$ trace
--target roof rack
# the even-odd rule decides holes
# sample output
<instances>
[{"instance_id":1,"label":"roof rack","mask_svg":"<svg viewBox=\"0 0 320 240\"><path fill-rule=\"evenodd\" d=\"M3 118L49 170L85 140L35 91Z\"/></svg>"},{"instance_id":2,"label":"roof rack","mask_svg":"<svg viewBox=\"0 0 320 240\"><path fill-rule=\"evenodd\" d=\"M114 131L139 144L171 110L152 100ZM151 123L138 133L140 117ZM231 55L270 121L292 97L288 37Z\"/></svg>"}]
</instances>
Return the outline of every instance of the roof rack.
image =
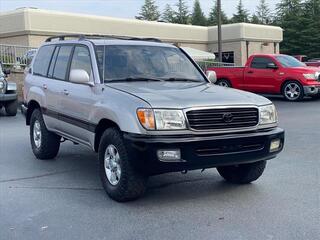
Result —
<instances>
[{"instance_id":1,"label":"roof rack","mask_svg":"<svg viewBox=\"0 0 320 240\"><path fill-rule=\"evenodd\" d=\"M62 41L66 40L66 38L75 38L79 40L94 39L111 39L128 40L143 41L162 42L161 40L156 38L152 38L146 37L147 38L141 37L134 37L126 36L108 35L89 34L67 34L65 35L60 35L54 36L47 38L45 42L50 42L55 39Z\"/></svg>"}]
</instances>

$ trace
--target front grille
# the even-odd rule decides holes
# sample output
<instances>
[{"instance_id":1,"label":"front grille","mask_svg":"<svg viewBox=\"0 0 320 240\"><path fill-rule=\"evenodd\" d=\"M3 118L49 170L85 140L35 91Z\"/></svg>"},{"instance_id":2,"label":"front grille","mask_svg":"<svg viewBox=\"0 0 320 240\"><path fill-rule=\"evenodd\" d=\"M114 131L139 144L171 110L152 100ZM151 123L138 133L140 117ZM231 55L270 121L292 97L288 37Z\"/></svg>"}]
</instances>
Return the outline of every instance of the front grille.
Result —
<instances>
[{"instance_id":1,"label":"front grille","mask_svg":"<svg viewBox=\"0 0 320 240\"><path fill-rule=\"evenodd\" d=\"M213 146L197 149L196 150L196 154L199 156L203 157L207 156L224 155L228 154L247 153L259 151L260 151L265 148L265 143L263 142L252 142L250 143L235 144L223 145Z\"/></svg>"},{"instance_id":2,"label":"front grille","mask_svg":"<svg viewBox=\"0 0 320 240\"><path fill-rule=\"evenodd\" d=\"M221 109L219 108L215 109L211 109L191 110L186 113L190 128L196 130L225 130L237 128L245 128L252 127L257 125L259 120L259 112L257 108L250 108L225 108Z\"/></svg>"}]
</instances>

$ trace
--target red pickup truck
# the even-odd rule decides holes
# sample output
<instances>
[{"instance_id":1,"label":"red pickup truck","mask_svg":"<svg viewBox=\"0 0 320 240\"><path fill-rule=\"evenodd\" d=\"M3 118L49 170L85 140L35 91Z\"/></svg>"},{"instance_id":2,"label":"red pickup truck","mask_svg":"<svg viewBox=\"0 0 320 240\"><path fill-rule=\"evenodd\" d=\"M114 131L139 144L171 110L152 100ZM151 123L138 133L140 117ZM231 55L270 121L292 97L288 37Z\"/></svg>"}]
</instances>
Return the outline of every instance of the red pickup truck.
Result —
<instances>
[{"instance_id":1,"label":"red pickup truck","mask_svg":"<svg viewBox=\"0 0 320 240\"><path fill-rule=\"evenodd\" d=\"M225 87L231 87L257 93L282 94L288 101L296 101L300 100L305 96L318 97L320 94L320 68L308 67L304 64L293 57L288 55L262 54L260 55L252 55L248 60L244 67L218 67L208 68L207 71L215 71L217 76L217 80L216 84Z\"/></svg>"},{"instance_id":2,"label":"red pickup truck","mask_svg":"<svg viewBox=\"0 0 320 240\"><path fill-rule=\"evenodd\" d=\"M319 67L320 69L320 58L308 59L309 58L305 55L295 55L294 57L300 61L304 63L308 66Z\"/></svg>"}]
</instances>

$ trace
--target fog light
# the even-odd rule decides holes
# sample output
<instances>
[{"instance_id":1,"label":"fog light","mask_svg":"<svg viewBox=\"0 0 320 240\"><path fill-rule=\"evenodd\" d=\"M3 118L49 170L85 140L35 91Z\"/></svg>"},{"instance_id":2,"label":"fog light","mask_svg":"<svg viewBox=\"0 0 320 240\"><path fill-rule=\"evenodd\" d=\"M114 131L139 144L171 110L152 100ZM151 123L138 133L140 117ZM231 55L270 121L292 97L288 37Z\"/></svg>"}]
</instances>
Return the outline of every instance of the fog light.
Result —
<instances>
[{"instance_id":1,"label":"fog light","mask_svg":"<svg viewBox=\"0 0 320 240\"><path fill-rule=\"evenodd\" d=\"M270 152L274 152L279 150L281 145L281 143L280 139L275 139L271 141L270 148Z\"/></svg>"},{"instance_id":2,"label":"fog light","mask_svg":"<svg viewBox=\"0 0 320 240\"><path fill-rule=\"evenodd\" d=\"M181 158L181 153L179 149L175 149L173 150L158 150L157 153L158 158L160 161L169 162L175 162L180 160Z\"/></svg>"}]
</instances>

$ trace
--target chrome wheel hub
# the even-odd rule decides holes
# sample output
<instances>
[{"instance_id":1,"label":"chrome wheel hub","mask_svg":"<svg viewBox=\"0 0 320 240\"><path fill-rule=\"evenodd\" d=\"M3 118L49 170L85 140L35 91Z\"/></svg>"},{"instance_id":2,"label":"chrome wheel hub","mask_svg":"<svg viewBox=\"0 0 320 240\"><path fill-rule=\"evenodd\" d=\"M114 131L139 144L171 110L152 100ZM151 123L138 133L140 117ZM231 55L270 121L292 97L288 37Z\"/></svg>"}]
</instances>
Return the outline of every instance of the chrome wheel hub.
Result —
<instances>
[{"instance_id":1,"label":"chrome wheel hub","mask_svg":"<svg viewBox=\"0 0 320 240\"><path fill-rule=\"evenodd\" d=\"M294 100L298 99L301 93L301 89L299 85L296 83L290 83L285 87L284 92L285 94L288 99Z\"/></svg>"},{"instance_id":2,"label":"chrome wheel hub","mask_svg":"<svg viewBox=\"0 0 320 240\"><path fill-rule=\"evenodd\" d=\"M37 119L34 123L33 130L33 137L34 143L37 148L40 148L41 146L41 126L39 121Z\"/></svg>"},{"instance_id":3,"label":"chrome wheel hub","mask_svg":"<svg viewBox=\"0 0 320 240\"><path fill-rule=\"evenodd\" d=\"M106 149L104 159L104 165L105 171L107 178L111 185L117 185L120 180L121 174L120 157L119 153L117 149L114 145L110 144Z\"/></svg>"}]
</instances>

